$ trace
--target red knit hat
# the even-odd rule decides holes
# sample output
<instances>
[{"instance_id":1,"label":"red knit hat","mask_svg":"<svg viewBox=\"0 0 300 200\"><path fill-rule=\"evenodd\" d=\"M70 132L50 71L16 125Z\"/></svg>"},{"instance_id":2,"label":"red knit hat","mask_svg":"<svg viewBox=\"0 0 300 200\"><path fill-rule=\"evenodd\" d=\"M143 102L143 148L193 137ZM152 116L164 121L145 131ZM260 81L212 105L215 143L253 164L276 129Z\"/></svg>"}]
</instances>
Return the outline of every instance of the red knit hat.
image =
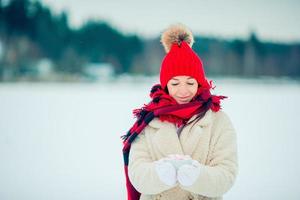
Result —
<instances>
[{"instance_id":1,"label":"red knit hat","mask_svg":"<svg viewBox=\"0 0 300 200\"><path fill-rule=\"evenodd\" d=\"M196 79L198 83L203 87L209 86L206 79L204 70L202 62L199 56L192 50L192 46L194 41L192 33L184 26L180 24L177 25L174 25L170 27L162 34L161 41L165 49L166 53L167 53L162 62L160 72L160 81L162 88L165 88L168 82L172 77L177 76L183 75L190 76Z\"/></svg>"}]
</instances>

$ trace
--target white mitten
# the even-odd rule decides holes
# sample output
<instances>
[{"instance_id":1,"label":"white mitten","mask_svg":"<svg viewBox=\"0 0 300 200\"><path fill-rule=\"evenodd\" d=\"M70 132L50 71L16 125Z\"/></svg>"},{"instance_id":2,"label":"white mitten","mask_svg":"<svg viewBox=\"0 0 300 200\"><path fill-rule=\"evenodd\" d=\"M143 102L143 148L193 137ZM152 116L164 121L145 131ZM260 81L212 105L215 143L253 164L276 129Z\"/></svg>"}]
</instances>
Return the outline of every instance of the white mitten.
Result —
<instances>
[{"instance_id":1,"label":"white mitten","mask_svg":"<svg viewBox=\"0 0 300 200\"><path fill-rule=\"evenodd\" d=\"M165 160L171 163L176 169L177 170L183 165L188 164L192 164L192 158L188 155L173 154L169 154L171 155L167 155L169 156L165 158Z\"/></svg>"},{"instance_id":2,"label":"white mitten","mask_svg":"<svg viewBox=\"0 0 300 200\"><path fill-rule=\"evenodd\" d=\"M201 171L201 168L202 166L198 161L194 160L193 159L191 164L187 164L183 165L178 169L177 174L177 178L179 183L183 186L190 186L194 184L198 177Z\"/></svg>"},{"instance_id":3,"label":"white mitten","mask_svg":"<svg viewBox=\"0 0 300 200\"><path fill-rule=\"evenodd\" d=\"M174 166L164 158L154 162L156 172L158 175L160 180L165 184L169 186L173 186L176 184L177 180L176 174L176 170Z\"/></svg>"}]
</instances>

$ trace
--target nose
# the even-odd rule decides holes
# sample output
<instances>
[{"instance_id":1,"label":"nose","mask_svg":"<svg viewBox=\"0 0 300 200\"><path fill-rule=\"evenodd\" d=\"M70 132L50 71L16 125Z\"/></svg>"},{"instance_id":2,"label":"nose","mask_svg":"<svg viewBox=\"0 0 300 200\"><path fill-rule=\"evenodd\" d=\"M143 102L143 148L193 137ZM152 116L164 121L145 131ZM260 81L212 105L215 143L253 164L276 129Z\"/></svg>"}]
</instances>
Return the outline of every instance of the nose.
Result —
<instances>
[{"instance_id":1,"label":"nose","mask_svg":"<svg viewBox=\"0 0 300 200\"><path fill-rule=\"evenodd\" d=\"M184 86L179 87L178 92L178 96L183 97L189 96L189 91L187 87L183 85Z\"/></svg>"}]
</instances>

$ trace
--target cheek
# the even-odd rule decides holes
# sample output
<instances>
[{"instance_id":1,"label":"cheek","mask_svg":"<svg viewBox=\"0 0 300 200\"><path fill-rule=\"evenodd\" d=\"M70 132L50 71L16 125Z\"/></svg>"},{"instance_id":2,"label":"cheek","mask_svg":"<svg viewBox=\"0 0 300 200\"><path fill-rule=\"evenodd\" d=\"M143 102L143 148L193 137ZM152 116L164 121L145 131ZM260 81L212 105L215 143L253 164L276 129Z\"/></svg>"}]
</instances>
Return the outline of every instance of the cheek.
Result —
<instances>
[{"instance_id":1,"label":"cheek","mask_svg":"<svg viewBox=\"0 0 300 200\"><path fill-rule=\"evenodd\" d=\"M190 91L193 95L193 96L197 93L198 87L199 86L194 86L196 87L192 87L190 90Z\"/></svg>"},{"instance_id":2,"label":"cheek","mask_svg":"<svg viewBox=\"0 0 300 200\"><path fill-rule=\"evenodd\" d=\"M172 87L173 86L168 86L168 89L169 95L173 97L176 93L176 88Z\"/></svg>"}]
</instances>

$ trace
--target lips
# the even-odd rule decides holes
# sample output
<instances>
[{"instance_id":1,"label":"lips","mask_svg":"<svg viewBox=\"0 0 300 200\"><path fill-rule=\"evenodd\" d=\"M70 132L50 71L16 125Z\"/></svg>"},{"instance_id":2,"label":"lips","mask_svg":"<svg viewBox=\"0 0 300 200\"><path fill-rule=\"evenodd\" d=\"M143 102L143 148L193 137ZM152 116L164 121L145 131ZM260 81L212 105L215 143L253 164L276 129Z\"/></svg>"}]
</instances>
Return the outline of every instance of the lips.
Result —
<instances>
[{"instance_id":1,"label":"lips","mask_svg":"<svg viewBox=\"0 0 300 200\"><path fill-rule=\"evenodd\" d=\"M187 96L183 97L177 97L180 99L184 99L182 100L186 99L189 99L190 96Z\"/></svg>"},{"instance_id":2,"label":"lips","mask_svg":"<svg viewBox=\"0 0 300 200\"><path fill-rule=\"evenodd\" d=\"M181 98L183 97L178 97L178 100L181 102L189 102L189 97L185 97Z\"/></svg>"}]
</instances>

